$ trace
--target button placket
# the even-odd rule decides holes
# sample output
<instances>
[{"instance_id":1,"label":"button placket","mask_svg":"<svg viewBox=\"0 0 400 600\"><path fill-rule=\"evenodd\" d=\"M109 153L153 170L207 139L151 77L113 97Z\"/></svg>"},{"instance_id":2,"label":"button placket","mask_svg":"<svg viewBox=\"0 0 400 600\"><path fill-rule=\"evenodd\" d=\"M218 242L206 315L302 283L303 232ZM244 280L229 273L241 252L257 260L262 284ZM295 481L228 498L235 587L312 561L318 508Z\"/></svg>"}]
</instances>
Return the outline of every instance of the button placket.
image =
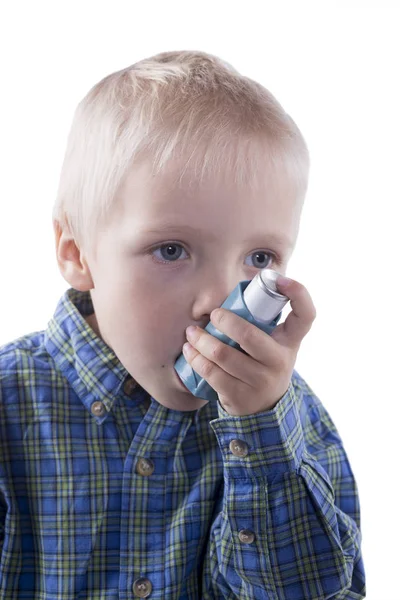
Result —
<instances>
[{"instance_id":1,"label":"button placket","mask_svg":"<svg viewBox=\"0 0 400 600\"><path fill-rule=\"evenodd\" d=\"M248 445L245 441L237 439L232 439L229 445L230 450L233 455L240 457L244 457L248 455L249 451ZM255 536L254 532L249 529L243 529L239 531L238 536L241 543L250 544L254 542Z\"/></svg>"}]
</instances>

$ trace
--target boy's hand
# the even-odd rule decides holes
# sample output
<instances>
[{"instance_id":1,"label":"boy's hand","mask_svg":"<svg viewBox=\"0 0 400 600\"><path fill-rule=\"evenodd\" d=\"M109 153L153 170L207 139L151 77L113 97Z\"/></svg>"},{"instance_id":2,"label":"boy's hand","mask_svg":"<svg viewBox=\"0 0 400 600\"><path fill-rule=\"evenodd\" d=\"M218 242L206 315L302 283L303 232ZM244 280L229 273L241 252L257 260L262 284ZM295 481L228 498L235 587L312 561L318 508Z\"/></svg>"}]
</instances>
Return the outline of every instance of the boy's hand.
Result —
<instances>
[{"instance_id":1,"label":"boy's hand","mask_svg":"<svg viewBox=\"0 0 400 600\"><path fill-rule=\"evenodd\" d=\"M309 331L316 316L316 310L307 289L295 280L290 280L288 286L283 287L278 280L277 285L279 290L289 298L292 309L284 322L276 326L271 335L266 333L236 314L226 309L219 308L212 311L210 319L213 325L220 331L238 343L248 355L224 343L197 326L193 336L186 336L191 345L188 353L184 350L185 359L199 375L205 379L217 393L222 406L231 416L244 416L269 410L273 408L288 390L301 341Z\"/></svg>"}]
</instances>

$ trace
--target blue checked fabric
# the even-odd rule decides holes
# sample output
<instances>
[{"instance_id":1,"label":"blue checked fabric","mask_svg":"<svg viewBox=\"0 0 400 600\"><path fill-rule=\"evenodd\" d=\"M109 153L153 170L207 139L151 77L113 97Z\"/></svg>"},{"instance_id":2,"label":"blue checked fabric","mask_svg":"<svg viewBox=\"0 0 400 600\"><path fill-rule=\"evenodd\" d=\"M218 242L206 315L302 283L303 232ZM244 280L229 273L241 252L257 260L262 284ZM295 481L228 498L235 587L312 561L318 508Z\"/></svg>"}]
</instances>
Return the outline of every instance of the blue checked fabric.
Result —
<instances>
[{"instance_id":1,"label":"blue checked fabric","mask_svg":"<svg viewBox=\"0 0 400 600\"><path fill-rule=\"evenodd\" d=\"M319 399L295 370L287 392L272 410L243 417L232 417L217 403L209 403L196 411L184 412L164 408L132 379L110 347L95 334L83 317L94 312L89 293L70 288L63 294L46 329L22 337L0 347L0 599L5 600L130 600L137 598L176 600L191 599L289 600L360 599L367 595L361 550L360 505L355 479L338 431Z\"/></svg>"}]
</instances>

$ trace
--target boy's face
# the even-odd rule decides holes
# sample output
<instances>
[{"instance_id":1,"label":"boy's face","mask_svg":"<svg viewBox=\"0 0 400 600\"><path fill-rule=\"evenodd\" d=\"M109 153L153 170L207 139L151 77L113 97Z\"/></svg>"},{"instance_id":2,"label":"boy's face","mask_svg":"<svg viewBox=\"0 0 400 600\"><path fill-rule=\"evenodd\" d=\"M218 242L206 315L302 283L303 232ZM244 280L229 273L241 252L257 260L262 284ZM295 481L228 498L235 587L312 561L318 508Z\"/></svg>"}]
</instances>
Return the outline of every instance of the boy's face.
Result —
<instances>
[{"instance_id":1,"label":"boy's face","mask_svg":"<svg viewBox=\"0 0 400 600\"><path fill-rule=\"evenodd\" d=\"M198 189L174 186L171 172L156 183L148 178L150 171L146 163L132 171L120 188L115 212L105 231L98 235L96 260L86 254L86 260L93 284L90 288L95 313L88 321L92 327L113 350L132 377L161 404L176 410L195 410L208 402L195 397L181 383L173 366L186 340L185 329L190 323L204 328L209 321L211 311L220 306L240 281L252 279L261 268L270 267L284 274L296 241L302 206L285 184L273 185L266 171L263 175L263 185L257 193L240 193L233 187L214 182ZM272 235L288 239L280 246L273 240ZM281 257L282 263L277 263L269 251Z\"/></svg>"}]
</instances>

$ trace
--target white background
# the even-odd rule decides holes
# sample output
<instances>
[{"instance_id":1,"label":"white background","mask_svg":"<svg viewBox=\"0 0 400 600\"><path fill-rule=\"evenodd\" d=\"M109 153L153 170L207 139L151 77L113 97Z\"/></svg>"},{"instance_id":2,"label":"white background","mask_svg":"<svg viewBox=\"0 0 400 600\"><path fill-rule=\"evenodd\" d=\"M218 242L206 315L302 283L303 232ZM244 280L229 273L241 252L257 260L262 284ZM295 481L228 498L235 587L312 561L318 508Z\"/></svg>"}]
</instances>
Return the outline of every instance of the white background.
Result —
<instances>
[{"instance_id":1,"label":"white background","mask_svg":"<svg viewBox=\"0 0 400 600\"><path fill-rule=\"evenodd\" d=\"M108 74L161 51L184 49L202 50L219 55L246 75L258 80L273 93L302 130L311 152L311 175L298 242L286 274L307 286L317 310L317 317L298 354L296 368L325 405L341 434L359 487L368 600L400 600L398 526L398 417L399 387L395 376L399 360L398 260L399 256L400 18L398 2L241 2L69 2L17 2L2 8L0 45L1 161L0 234L1 285L0 345L47 326L62 293L69 287L58 271L50 216L74 108L92 85Z\"/></svg>"}]
</instances>

